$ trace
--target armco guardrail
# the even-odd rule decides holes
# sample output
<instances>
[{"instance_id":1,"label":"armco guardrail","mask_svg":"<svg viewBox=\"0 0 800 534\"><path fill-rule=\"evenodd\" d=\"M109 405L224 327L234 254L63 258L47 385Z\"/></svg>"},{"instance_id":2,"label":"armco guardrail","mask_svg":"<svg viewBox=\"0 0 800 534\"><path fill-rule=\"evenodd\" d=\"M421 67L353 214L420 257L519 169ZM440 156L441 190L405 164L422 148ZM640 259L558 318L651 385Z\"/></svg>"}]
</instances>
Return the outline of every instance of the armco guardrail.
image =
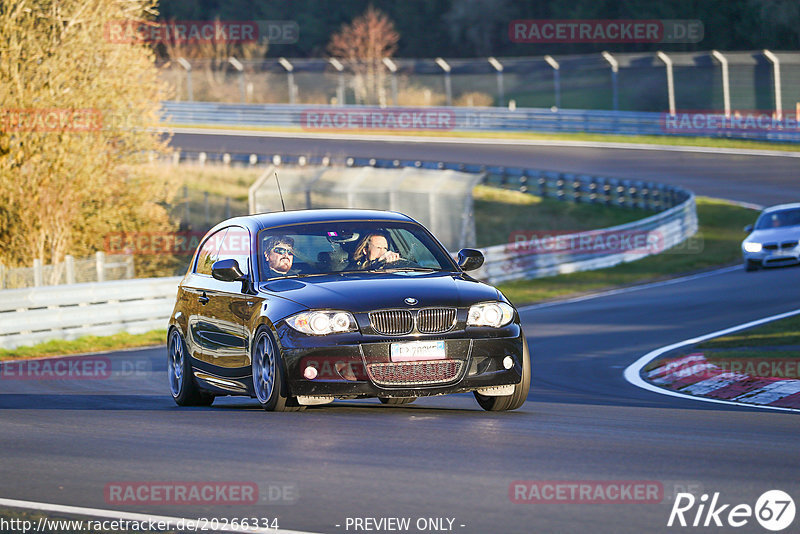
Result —
<instances>
[{"instance_id":1,"label":"armco guardrail","mask_svg":"<svg viewBox=\"0 0 800 534\"><path fill-rule=\"evenodd\" d=\"M41 287L0 291L0 348L12 348L22 345L28 345L52 339L73 339L86 335L108 335L122 331L140 333L156 329L166 328L168 319L174 307L179 277L170 277Z\"/></svg>"},{"instance_id":2,"label":"armco guardrail","mask_svg":"<svg viewBox=\"0 0 800 534\"><path fill-rule=\"evenodd\" d=\"M484 266L473 275L494 284L514 280L536 278L609 267L625 262L633 261L671 248L681 243L696 233L698 225L694 195L687 192L687 198L679 205L639 221L604 229L556 236L563 243L571 244L563 252L551 251L548 247L555 247L556 237L538 236L538 241L520 241L481 249L485 257ZM601 253L592 249L597 238L609 243L612 237L616 244L625 239L637 241L645 245L619 252ZM548 238L548 245L542 242Z\"/></svg>"},{"instance_id":3,"label":"armco guardrail","mask_svg":"<svg viewBox=\"0 0 800 534\"><path fill-rule=\"evenodd\" d=\"M350 131L363 134L371 128L404 131L430 129L444 131L510 131L564 133L597 133L601 134L712 137L784 142L800 142L800 128L794 114L784 117L785 122L773 123L766 111L760 124L760 115L752 122L733 123L728 127L720 126L724 118L724 112L709 115L709 111L671 116L665 113L589 110L555 110L540 108L518 108L514 110L492 107L381 108L364 106L305 106L278 104L265 105L167 101L162 103L164 122L170 125L202 125L300 128L307 132ZM411 114L416 113L441 114L442 121L434 121L432 128L424 122L415 122ZM701 119L703 124L692 122Z\"/></svg>"}]
</instances>

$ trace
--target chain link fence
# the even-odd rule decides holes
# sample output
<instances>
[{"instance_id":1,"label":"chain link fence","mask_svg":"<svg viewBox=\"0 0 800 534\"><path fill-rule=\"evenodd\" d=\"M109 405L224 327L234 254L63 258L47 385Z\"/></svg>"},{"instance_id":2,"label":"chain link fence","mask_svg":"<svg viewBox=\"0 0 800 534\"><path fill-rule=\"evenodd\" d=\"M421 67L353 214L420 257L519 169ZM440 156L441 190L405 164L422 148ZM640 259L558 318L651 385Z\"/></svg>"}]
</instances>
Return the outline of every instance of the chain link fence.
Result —
<instances>
[{"instance_id":1,"label":"chain link fence","mask_svg":"<svg viewBox=\"0 0 800 534\"><path fill-rule=\"evenodd\" d=\"M161 65L162 77L175 87L177 101L231 102L263 104L360 104L414 106L510 106L514 107L635 111L700 110L721 110L728 106L734 110L782 110L794 112L800 100L800 52L773 52L767 51L725 52L657 53L595 54L549 57L450 59L387 59L376 80L367 80L347 63L326 59L286 59L240 60L241 71L230 62L194 60L189 71L175 61ZM364 86L378 89L357 98Z\"/></svg>"}]
</instances>

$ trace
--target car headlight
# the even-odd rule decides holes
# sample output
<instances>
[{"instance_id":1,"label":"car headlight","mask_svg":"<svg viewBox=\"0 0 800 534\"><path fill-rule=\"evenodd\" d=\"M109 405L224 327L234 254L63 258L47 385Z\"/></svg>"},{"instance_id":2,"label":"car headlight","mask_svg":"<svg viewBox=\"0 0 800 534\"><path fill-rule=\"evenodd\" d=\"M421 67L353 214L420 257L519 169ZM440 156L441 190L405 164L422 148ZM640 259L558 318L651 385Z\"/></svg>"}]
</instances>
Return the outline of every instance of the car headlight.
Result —
<instances>
[{"instance_id":1,"label":"car headlight","mask_svg":"<svg viewBox=\"0 0 800 534\"><path fill-rule=\"evenodd\" d=\"M514 314L514 310L512 306L503 302L486 302L471 306L468 313L467 322L467 326L480 326L501 327L507 325L513 320Z\"/></svg>"},{"instance_id":2,"label":"car headlight","mask_svg":"<svg viewBox=\"0 0 800 534\"><path fill-rule=\"evenodd\" d=\"M314 311L302 312L293 316L289 317L286 321L292 328L302 333L312 335L325 335L333 333L338 333L354 331L358 329L354 316L350 313L345 311L329 310L316 310Z\"/></svg>"},{"instance_id":3,"label":"car headlight","mask_svg":"<svg viewBox=\"0 0 800 534\"><path fill-rule=\"evenodd\" d=\"M753 253L760 252L762 249L762 244L757 242L745 242L743 245L744 251Z\"/></svg>"}]
</instances>

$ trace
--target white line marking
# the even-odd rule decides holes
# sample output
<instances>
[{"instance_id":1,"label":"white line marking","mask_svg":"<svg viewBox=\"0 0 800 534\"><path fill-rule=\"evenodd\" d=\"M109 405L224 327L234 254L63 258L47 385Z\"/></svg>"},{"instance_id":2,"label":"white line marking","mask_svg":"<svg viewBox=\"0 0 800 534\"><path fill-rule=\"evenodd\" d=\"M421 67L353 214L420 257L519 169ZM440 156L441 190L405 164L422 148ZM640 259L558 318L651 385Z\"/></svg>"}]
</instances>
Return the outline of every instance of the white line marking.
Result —
<instances>
[{"instance_id":1,"label":"white line marking","mask_svg":"<svg viewBox=\"0 0 800 534\"><path fill-rule=\"evenodd\" d=\"M800 158L800 152L752 149L741 149L714 147L669 145L590 141L483 138L457 137L432 137L396 135L344 134L297 132L283 132L248 130L231 130L211 128L165 127L174 133L189 134L207 134L225 136L261 137L296 139L313 139L405 143L419 143L527 146L558 146L582 148L604 148L713 154Z\"/></svg>"},{"instance_id":2,"label":"white line marking","mask_svg":"<svg viewBox=\"0 0 800 534\"><path fill-rule=\"evenodd\" d=\"M10 499L0 498L0 506L4 506L50 512L56 512L104 518L143 522L166 522L170 528L175 528L180 521L185 525L191 522L196 525L198 519L192 519L152 515L101 509L79 507ZM315 534L310 532L267 528L233 528L229 525L225 527L221 527L207 530L213 532L229 532L265 534Z\"/></svg>"},{"instance_id":3,"label":"white line marking","mask_svg":"<svg viewBox=\"0 0 800 534\"><path fill-rule=\"evenodd\" d=\"M602 292L561 300L523 306L517 308L519 312L559 305L583 301L597 298L632 292L635 291L685 282L743 269L740 265L735 265L715 270L682 277L639 285L610 290Z\"/></svg>"},{"instance_id":4,"label":"white line marking","mask_svg":"<svg viewBox=\"0 0 800 534\"><path fill-rule=\"evenodd\" d=\"M800 412L799 409L753 404L733 401L692 396L679 392L663 389L648 382L641 378L640 373L642 368L659 356L672 350L738 331L788 317L800 314L800 309L791 311L756 320L682 341L656 349L646 354L627 367L624 372L625 380L637 387L660 394L698 401L771 410L795 412Z\"/></svg>"}]
</instances>

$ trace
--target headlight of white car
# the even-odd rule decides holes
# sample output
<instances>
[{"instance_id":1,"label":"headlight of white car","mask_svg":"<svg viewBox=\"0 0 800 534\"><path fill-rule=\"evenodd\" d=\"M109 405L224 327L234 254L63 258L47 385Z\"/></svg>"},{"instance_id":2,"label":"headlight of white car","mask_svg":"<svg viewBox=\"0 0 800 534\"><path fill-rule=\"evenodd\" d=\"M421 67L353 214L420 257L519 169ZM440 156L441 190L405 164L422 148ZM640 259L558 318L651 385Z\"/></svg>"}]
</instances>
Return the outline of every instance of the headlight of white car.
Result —
<instances>
[{"instance_id":1,"label":"headlight of white car","mask_svg":"<svg viewBox=\"0 0 800 534\"><path fill-rule=\"evenodd\" d=\"M313 335L325 335L333 333L338 333L354 331L358 330L356 320L351 313L345 311L333 310L314 310L306 312L302 312L290 317L286 321L290 326L301 333Z\"/></svg>"},{"instance_id":2,"label":"headlight of white car","mask_svg":"<svg viewBox=\"0 0 800 534\"><path fill-rule=\"evenodd\" d=\"M514 314L514 310L512 306L502 302L486 302L473 305L469 310L467 321L467 326L480 326L501 327L507 325L513 320Z\"/></svg>"},{"instance_id":3,"label":"headlight of white car","mask_svg":"<svg viewBox=\"0 0 800 534\"><path fill-rule=\"evenodd\" d=\"M761 243L753 242L745 242L743 245L745 251L748 252L754 253L759 252L762 250L762 245Z\"/></svg>"}]
</instances>

